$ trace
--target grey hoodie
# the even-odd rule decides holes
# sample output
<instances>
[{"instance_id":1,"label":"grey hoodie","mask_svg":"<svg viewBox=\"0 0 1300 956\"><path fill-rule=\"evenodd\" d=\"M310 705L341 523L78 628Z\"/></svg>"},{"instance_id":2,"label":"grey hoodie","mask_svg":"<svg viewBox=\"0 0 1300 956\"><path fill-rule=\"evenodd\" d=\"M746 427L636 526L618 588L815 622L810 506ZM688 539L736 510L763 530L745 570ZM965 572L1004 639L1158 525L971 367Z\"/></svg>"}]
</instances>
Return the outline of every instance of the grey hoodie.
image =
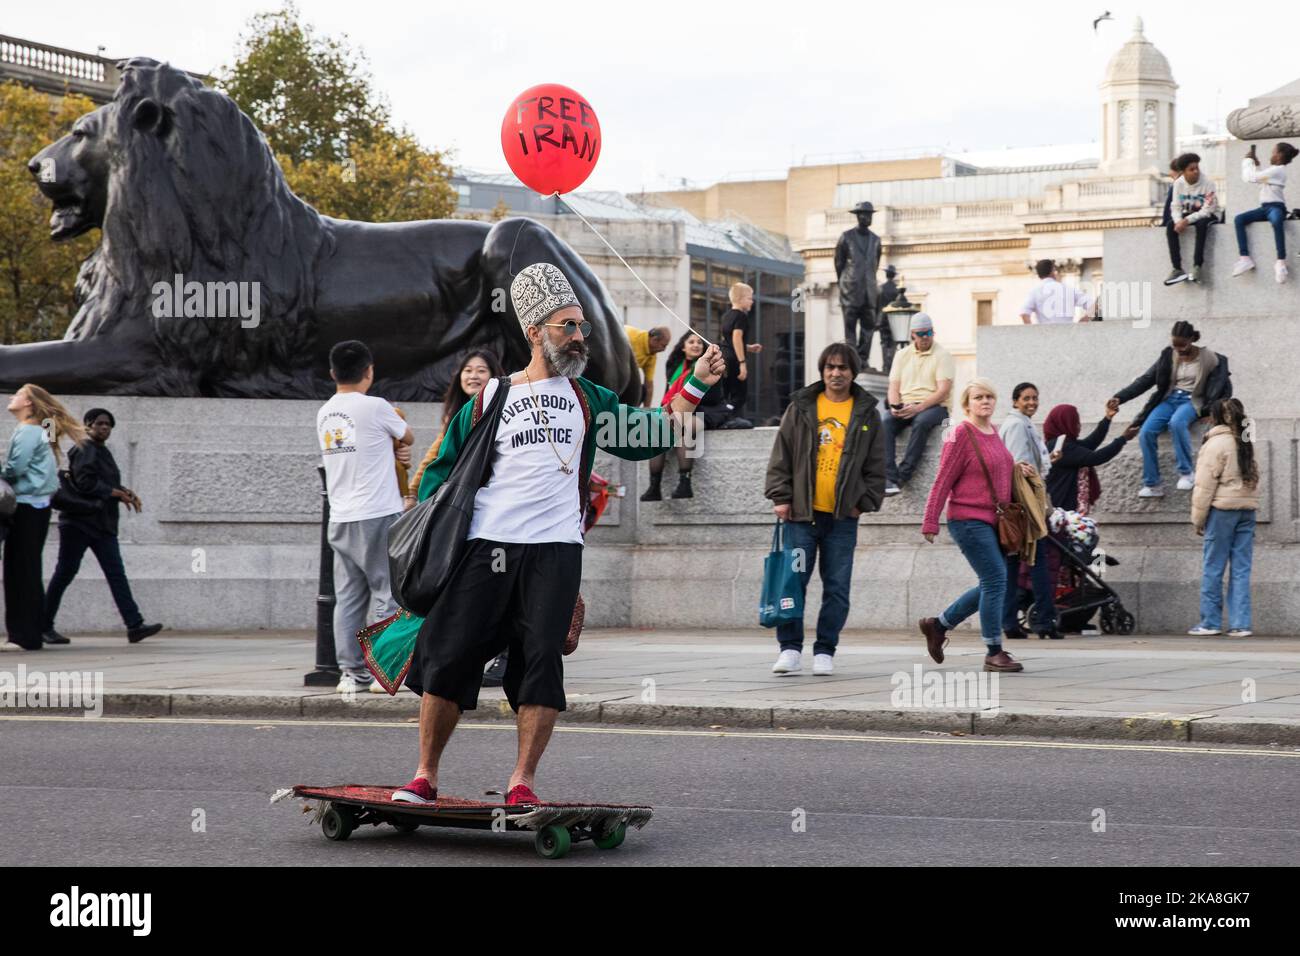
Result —
<instances>
[{"instance_id":1,"label":"grey hoodie","mask_svg":"<svg viewBox=\"0 0 1300 956\"><path fill-rule=\"evenodd\" d=\"M1033 465L1041 477L1045 479L1051 467L1049 453L1031 419L1019 411L1013 409L1001 426L1000 436L1016 463L1025 462Z\"/></svg>"}]
</instances>

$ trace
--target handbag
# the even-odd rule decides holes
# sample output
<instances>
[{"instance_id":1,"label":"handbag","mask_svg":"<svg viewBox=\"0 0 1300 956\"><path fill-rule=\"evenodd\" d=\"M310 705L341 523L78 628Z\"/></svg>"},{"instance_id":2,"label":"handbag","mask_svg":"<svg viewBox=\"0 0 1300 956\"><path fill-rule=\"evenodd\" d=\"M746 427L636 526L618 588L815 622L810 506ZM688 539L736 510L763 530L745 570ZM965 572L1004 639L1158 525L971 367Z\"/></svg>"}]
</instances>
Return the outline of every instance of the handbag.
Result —
<instances>
[{"instance_id":1,"label":"handbag","mask_svg":"<svg viewBox=\"0 0 1300 956\"><path fill-rule=\"evenodd\" d=\"M1028 537L1029 519L1024 507L1017 502L1000 502L998 498L988 469L973 433L968 428L967 436L983 471L994 506L996 517L995 525L1002 551L1007 554L1019 553L1023 548Z\"/></svg>"},{"instance_id":2,"label":"handbag","mask_svg":"<svg viewBox=\"0 0 1300 956\"><path fill-rule=\"evenodd\" d=\"M764 627L774 627L780 624L800 620L803 615L804 591L801 571L795 569L796 551L785 549L784 540L784 523L779 518L774 529L771 550L765 559L763 584L759 608L759 624Z\"/></svg>"},{"instance_id":3,"label":"handbag","mask_svg":"<svg viewBox=\"0 0 1300 956\"><path fill-rule=\"evenodd\" d=\"M51 506L69 515L90 516L99 513L103 507L103 500L88 497L79 491L72 479L71 472L67 470L59 470L58 475L59 484L51 499Z\"/></svg>"},{"instance_id":4,"label":"handbag","mask_svg":"<svg viewBox=\"0 0 1300 956\"><path fill-rule=\"evenodd\" d=\"M0 518L8 518L14 514L17 506L16 495L12 486L5 479L0 479Z\"/></svg>"},{"instance_id":5,"label":"handbag","mask_svg":"<svg viewBox=\"0 0 1300 956\"><path fill-rule=\"evenodd\" d=\"M483 391L475 397L471 430L448 477L431 496L400 516L390 528L388 536L388 557L393 596L403 608L422 617L428 615L462 557L478 490L488 479L498 423L510 389L509 377L500 379L490 408L483 410Z\"/></svg>"}]
</instances>

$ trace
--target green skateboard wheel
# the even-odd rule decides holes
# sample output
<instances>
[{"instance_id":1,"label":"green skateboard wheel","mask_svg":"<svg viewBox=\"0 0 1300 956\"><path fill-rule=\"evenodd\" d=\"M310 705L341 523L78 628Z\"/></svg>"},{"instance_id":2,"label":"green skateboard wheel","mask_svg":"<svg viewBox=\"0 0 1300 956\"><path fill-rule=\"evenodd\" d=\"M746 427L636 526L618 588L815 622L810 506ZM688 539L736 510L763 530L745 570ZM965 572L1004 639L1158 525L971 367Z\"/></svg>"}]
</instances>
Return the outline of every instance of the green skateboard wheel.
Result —
<instances>
[{"instance_id":1,"label":"green skateboard wheel","mask_svg":"<svg viewBox=\"0 0 1300 956\"><path fill-rule=\"evenodd\" d=\"M566 855L571 846L571 838L569 832L564 826L551 825L543 828L538 831L535 838L535 847L539 855L546 859L558 859Z\"/></svg>"},{"instance_id":2,"label":"green skateboard wheel","mask_svg":"<svg viewBox=\"0 0 1300 956\"><path fill-rule=\"evenodd\" d=\"M626 835L626 824L620 823L611 829L604 831L593 837L593 842L598 849L606 850L615 848L623 843Z\"/></svg>"}]
</instances>

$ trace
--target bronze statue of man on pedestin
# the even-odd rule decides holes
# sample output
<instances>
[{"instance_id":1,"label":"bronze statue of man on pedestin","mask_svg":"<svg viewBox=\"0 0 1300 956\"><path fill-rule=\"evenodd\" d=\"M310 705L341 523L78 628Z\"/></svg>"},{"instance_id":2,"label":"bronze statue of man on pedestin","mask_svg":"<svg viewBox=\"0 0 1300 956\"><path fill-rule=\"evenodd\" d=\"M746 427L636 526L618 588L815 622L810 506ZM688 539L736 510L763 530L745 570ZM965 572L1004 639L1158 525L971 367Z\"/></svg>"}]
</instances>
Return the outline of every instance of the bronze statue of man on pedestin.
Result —
<instances>
[{"instance_id":1,"label":"bronze statue of man on pedestin","mask_svg":"<svg viewBox=\"0 0 1300 956\"><path fill-rule=\"evenodd\" d=\"M841 305L845 326L845 342L856 347L865 369L873 332L878 322L877 302L878 292L876 277L882 250L881 240L870 228L875 209L870 201L862 201L850 210L857 218L858 227L844 231L838 240L834 257Z\"/></svg>"}]
</instances>

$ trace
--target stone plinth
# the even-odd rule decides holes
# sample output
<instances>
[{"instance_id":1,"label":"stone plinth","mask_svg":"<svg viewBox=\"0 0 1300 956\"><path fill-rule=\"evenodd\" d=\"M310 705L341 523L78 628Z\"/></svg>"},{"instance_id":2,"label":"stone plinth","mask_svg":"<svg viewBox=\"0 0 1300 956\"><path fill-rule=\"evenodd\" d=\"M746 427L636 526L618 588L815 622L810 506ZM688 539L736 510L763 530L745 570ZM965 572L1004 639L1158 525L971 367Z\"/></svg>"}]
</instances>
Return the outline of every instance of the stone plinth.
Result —
<instances>
[{"instance_id":1,"label":"stone plinth","mask_svg":"<svg viewBox=\"0 0 1300 956\"><path fill-rule=\"evenodd\" d=\"M109 407L120 423L111 443L127 483L143 496L146 512L121 518L122 550L133 589L145 614L174 628L210 630L313 627L315 617L320 501L313 428L316 403L193 399L70 398L66 401L77 414L94 404ZM599 455L596 470L627 489L588 537L582 586L591 626L755 627L764 556L770 543L774 518L761 490L775 429L705 432L703 455L693 462L694 500L641 503L648 467ZM1188 495L1172 493L1165 500L1137 500L1141 455L1135 445L1101 471L1104 494L1098 514L1105 549L1122 561L1108 575L1145 632L1177 630L1194 624L1200 547L1187 522ZM937 463L937 434L912 486L861 521L848 626L901 628L941 609L976 579L945 534L932 546L920 539L920 520ZM1102 324L1094 326L990 328L980 334L984 368L1006 394L1017 380L1038 380L1046 405L1074 400L1091 420L1116 381L1127 382L1164 343L1163 332ZM1295 459L1300 432L1292 418L1261 421L1261 460L1267 477L1255 567L1256 626L1262 632L1294 632L1300 619L1293 583L1300 571ZM115 631L121 627L105 582L90 554L66 596L58 625L69 631ZM416 405L405 408L417 434L416 451L422 453L434 436L437 405ZM1085 375L1060 369L1061 355L1096 355ZM54 569L58 534L53 528L44 561L47 579ZM676 485L676 464L670 457L664 485ZM820 585L816 578L810 589L810 608L818 608ZM1164 468L1173 475L1172 451L1162 442ZM1248 405L1265 402L1253 386L1244 393Z\"/></svg>"}]
</instances>

